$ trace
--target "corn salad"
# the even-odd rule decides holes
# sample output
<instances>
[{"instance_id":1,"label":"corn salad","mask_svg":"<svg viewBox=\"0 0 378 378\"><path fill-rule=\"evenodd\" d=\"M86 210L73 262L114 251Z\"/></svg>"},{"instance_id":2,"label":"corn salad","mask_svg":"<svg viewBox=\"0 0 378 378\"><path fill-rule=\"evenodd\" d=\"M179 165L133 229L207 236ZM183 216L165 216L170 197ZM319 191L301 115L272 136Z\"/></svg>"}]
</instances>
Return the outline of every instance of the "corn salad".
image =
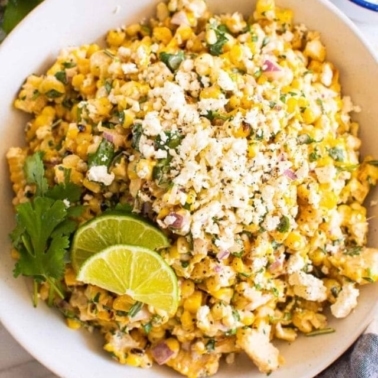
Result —
<instances>
[{"instance_id":1,"label":"corn salad","mask_svg":"<svg viewBox=\"0 0 378 378\"><path fill-rule=\"evenodd\" d=\"M341 91L338 69L327 58L319 33L294 22L292 10L278 8L272 0L258 0L254 13L246 18L239 13L216 15L210 13L204 0L171 0L158 4L155 16L149 20L108 31L105 48L92 44L63 50L45 74L28 76L15 102L15 107L32 115L25 132L27 147L10 149L7 155L14 192L14 205L27 201L35 187L26 183L23 168L26 157L41 150L49 183L62 183L68 170L69 180L85 189L81 202L85 209L79 221L85 221L118 204L131 204L134 211L150 218L170 236L171 247L162 251L162 256L175 271L180 285L180 303L176 313L168 314L146 305L136 309L134 300L126 295L120 296L76 280L76 271L67 263L64 280L66 299L54 301L65 316L69 328L99 328L105 339L104 349L122 364L146 368L156 362L170 367L190 378L210 376L216 373L222 356L230 364L244 351L263 374L276 370L285 361L274 344L274 338L293 342L299 333L310 334L328 330L324 310L328 305L336 318L346 317L356 306L360 286L378 279L378 250L366 246L368 226L363 202L378 177L377 163L369 156L359 161L359 125L351 120L350 113L359 110ZM111 155L93 165L89 158L100 151L111 151ZM47 299L49 288L46 282L40 289L40 298Z\"/></svg>"}]
</instances>

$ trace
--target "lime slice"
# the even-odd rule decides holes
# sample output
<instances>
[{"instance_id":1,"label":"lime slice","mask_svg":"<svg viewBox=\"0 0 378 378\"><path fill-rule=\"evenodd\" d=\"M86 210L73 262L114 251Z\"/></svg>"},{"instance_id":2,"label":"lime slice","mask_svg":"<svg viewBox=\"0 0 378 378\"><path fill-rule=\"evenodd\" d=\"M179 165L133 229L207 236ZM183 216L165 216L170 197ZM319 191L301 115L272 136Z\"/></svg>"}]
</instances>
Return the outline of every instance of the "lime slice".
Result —
<instances>
[{"instance_id":1,"label":"lime slice","mask_svg":"<svg viewBox=\"0 0 378 378\"><path fill-rule=\"evenodd\" d=\"M99 216L89 221L79 228L75 234L71 249L71 260L74 268L77 272L86 259L108 247L117 244L125 244L144 247L152 250L156 250L170 246L167 237L159 230L148 223L133 216L117 214L108 214Z\"/></svg>"},{"instance_id":2,"label":"lime slice","mask_svg":"<svg viewBox=\"0 0 378 378\"><path fill-rule=\"evenodd\" d=\"M127 294L135 300L155 307L172 314L177 310L178 300L178 284L176 276L171 268L158 253L142 247L138 247L127 245L115 245L109 247L86 260L82 266L78 274L77 279L82 282L95 285L109 291L120 295Z\"/></svg>"}]
</instances>

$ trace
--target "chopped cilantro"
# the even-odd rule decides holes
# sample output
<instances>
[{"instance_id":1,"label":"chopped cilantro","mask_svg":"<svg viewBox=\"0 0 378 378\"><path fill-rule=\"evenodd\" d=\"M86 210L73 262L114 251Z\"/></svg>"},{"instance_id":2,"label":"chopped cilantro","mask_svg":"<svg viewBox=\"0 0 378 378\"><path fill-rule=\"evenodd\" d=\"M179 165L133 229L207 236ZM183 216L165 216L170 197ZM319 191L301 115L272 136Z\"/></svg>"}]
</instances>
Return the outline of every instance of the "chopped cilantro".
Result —
<instances>
[{"instance_id":1,"label":"chopped cilantro","mask_svg":"<svg viewBox=\"0 0 378 378\"><path fill-rule=\"evenodd\" d=\"M67 80L66 73L65 71L59 71L57 72L56 72L54 76L55 76L57 80L58 80L64 84L67 84Z\"/></svg>"},{"instance_id":2,"label":"chopped cilantro","mask_svg":"<svg viewBox=\"0 0 378 378\"><path fill-rule=\"evenodd\" d=\"M165 53L167 52L162 52L159 54L159 58L162 62L166 64L167 66L171 71L171 72L175 72L179 67L181 63L185 58L183 51L179 51L179 52L175 54Z\"/></svg>"}]
</instances>

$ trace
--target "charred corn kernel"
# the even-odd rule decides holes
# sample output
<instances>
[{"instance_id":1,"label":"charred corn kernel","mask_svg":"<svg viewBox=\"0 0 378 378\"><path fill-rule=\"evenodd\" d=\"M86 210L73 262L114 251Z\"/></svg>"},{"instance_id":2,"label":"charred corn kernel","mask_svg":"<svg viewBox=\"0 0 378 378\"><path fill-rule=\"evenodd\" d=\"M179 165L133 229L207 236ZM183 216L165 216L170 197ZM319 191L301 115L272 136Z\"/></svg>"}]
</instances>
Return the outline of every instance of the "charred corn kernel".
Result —
<instances>
[{"instance_id":1,"label":"charred corn kernel","mask_svg":"<svg viewBox=\"0 0 378 378\"><path fill-rule=\"evenodd\" d=\"M248 124L246 123L242 123L237 129L233 130L233 133L234 137L239 138L247 138L251 133L251 126Z\"/></svg>"},{"instance_id":2,"label":"charred corn kernel","mask_svg":"<svg viewBox=\"0 0 378 378\"><path fill-rule=\"evenodd\" d=\"M184 310L180 318L180 319L182 326L185 331L191 331L194 329L193 314L187 310Z\"/></svg>"},{"instance_id":3,"label":"charred corn kernel","mask_svg":"<svg viewBox=\"0 0 378 378\"><path fill-rule=\"evenodd\" d=\"M193 295L193 294L195 290L195 286L194 281L186 279L188 280L184 280L181 285L181 294L182 298L187 298Z\"/></svg>"},{"instance_id":4,"label":"charred corn kernel","mask_svg":"<svg viewBox=\"0 0 378 378\"><path fill-rule=\"evenodd\" d=\"M217 291L211 293L214 297L225 302L226 303L230 303L233 296L234 290L231 288L222 288L218 290L215 290Z\"/></svg>"},{"instance_id":5,"label":"charred corn kernel","mask_svg":"<svg viewBox=\"0 0 378 378\"><path fill-rule=\"evenodd\" d=\"M121 311L125 311L125 312L129 311L132 306L135 302L132 298L127 295L120 295L115 298L113 302L113 309Z\"/></svg>"},{"instance_id":6,"label":"charred corn kernel","mask_svg":"<svg viewBox=\"0 0 378 378\"><path fill-rule=\"evenodd\" d=\"M301 234L297 231L291 231L287 236L287 237L284 242L285 246L290 249L294 251L299 251L305 248L306 244L306 238Z\"/></svg>"},{"instance_id":7,"label":"charred corn kernel","mask_svg":"<svg viewBox=\"0 0 378 378\"><path fill-rule=\"evenodd\" d=\"M240 97L236 96L237 95L232 95L229 100L227 106L231 109L235 109L241 106L241 101Z\"/></svg>"},{"instance_id":8,"label":"charred corn kernel","mask_svg":"<svg viewBox=\"0 0 378 378\"><path fill-rule=\"evenodd\" d=\"M126 34L124 31L118 30L110 30L107 35L106 40L109 46L119 47L124 41Z\"/></svg>"},{"instance_id":9,"label":"charred corn kernel","mask_svg":"<svg viewBox=\"0 0 378 378\"><path fill-rule=\"evenodd\" d=\"M172 37L172 33L170 29L166 27L155 27L153 30L153 36L156 40L165 44L168 44L171 40L173 36Z\"/></svg>"},{"instance_id":10,"label":"charred corn kernel","mask_svg":"<svg viewBox=\"0 0 378 378\"><path fill-rule=\"evenodd\" d=\"M202 305L202 301L203 295L201 291L194 291L194 293L185 300L183 305L184 309L188 311L193 314L197 312L197 311L200 307Z\"/></svg>"},{"instance_id":11,"label":"charred corn kernel","mask_svg":"<svg viewBox=\"0 0 378 378\"><path fill-rule=\"evenodd\" d=\"M66 323L68 327L74 330L81 328L81 322L79 320L71 318L66 318Z\"/></svg>"}]
</instances>

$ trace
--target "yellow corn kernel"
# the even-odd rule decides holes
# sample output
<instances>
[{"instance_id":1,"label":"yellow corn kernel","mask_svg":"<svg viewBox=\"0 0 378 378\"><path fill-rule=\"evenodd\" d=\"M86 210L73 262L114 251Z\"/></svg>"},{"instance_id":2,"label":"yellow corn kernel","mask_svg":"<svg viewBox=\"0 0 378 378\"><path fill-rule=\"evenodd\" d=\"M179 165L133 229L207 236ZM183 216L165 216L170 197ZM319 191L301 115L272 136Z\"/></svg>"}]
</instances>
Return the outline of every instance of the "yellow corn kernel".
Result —
<instances>
[{"instance_id":1,"label":"yellow corn kernel","mask_svg":"<svg viewBox=\"0 0 378 378\"><path fill-rule=\"evenodd\" d=\"M243 57L243 51L240 45L238 44L236 44L232 46L229 53L230 59L233 64L239 66L241 61Z\"/></svg>"},{"instance_id":2,"label":"yellow corn kernel","mask_svg":"<svg viewBox=\"0 0 378 378\"><path fill-rule=\"evenodd\" d=\"M142 362L142 357L136 354L130 353L128 353L125 359L125 363L130 366L137 367L141 366Z\"/></svg>"},{"instance_id":3,"label":"yellow corn kernel","mask_svg":"<svg viewBox=\"0 0 378 378\"><path fill-rule=\"evenodd\" d=\"M39 92L46 95L46 97L51 98L61 97L65 92L65 87L63 83L58 80L55 76L46 76L41 83L38 88Z\"/></svg>"},{"instance_id":4,"label":"yellow corn kernel","mask_svg":"<svg viewBox=\"0 0 378 378\"><path fill-rule=\"evenodd\" d=\"M181 285L181 294L182 298L187 298L194 294L195 289L195 285L193 281L188 279L186 280L184 280Z\"/></svg>"},{"instance_id":5,"label":"yellow corn kernel","mask_svg":"<svg viewBox=\"0 0 378 378\"><path fill-rule=\"evenodd\" d=\"M278 23L284 24L291 25L293 18L293 11L289 9L281 9L277 7L278 8L275 8L276 19L280 22Z\"/></svg>"},{"instance_id":6,"label":"yellow corn kernel","mask_svg":"<svg viewBox=\"0 0 378 378\"><path fill-rule=\"evenodd\" d=\"M186 238L182 236L180 236L177 240L177 248L179 253L182 254L188 253L190 250L190 245Z\"/></svg>"},{"instance_id":7,"label":"yellow corn kernel","mask_svg":"<svg viewBox=\"0 0 378 378\"><path fill-rule=\"evenodd\" d=\"M124 113L124 120L122 126L125 128L130 128L131 126L134 122L135 118L135 114L132 110L128 109L123 111Z\"/></svg>"},{"instance_id":8,"label":"yellow corn kernel","mask_svg":"<svg viewBox=\"0 0 378 378\"><path fill-rule=\"evenodd\" d=\"M325 258L325 254L322 249L317 248L317 249L309 253L309 256L313 264L313 265L318 266L322 265Z\"/></svg>"},{"instance_id":9,"label":"yellow corn kernel","mask_svg":"<svg viewBox=\"0 0 378 378\"><path fill-rule=\"evenodd\" d=\"M250 125L246 123L242 123L238 128L233 130L233 133L234 137L239 138L247 138L251 133L251 129Z\"/></svg>"},{"instance_id":10,"label":"yellow corn kernel","mask_svg":"<svg viewBox=\"0 0 378 378\"><path fill-rule=\"evenodd\" d=\"M155 163L150 160L146 159L140 159L137 163L136 170L138 177L145 180L151 180L152 178L153 169L155 165Z\"/></svg>"},{"instance_id":11,"label":"yellow corn kernel","mask_svg":"<svg viewBox=\"0 0 378 378\"><path fill-rule=\"evenodd\" d=\"M73 286L77 285L76 274L72 267L69 264L66 269L64 275L64 280L66 285L69 286Z\"/></svg>"},{"instance_id":12,"label":"yellow corn kernel","mask_svg":"<svg viewBox=\"0 0 378 378\"><path fill-rule=\"evenodd\" d=\"M202 297L203 295L201 291L194 291L194 293L184 301L184 306L183 304L184 309L194 314L195 314L202 304Z\"/></svg>"},{"instance_id":13,"label":"yellow corn kernel","mask_svg":"<svg viewBox=\"0 0 378 378\"><path fill-rule=\"evenodd\" d=\"M157 41L161 42L166 45L171 41L172 37L172 33L170 29L166 27L162 26L164 27L155 27L153 30L153 36Z\"/></svg>"},{"instance_id":14,"label":"yellow corn kernel","mask_svg":"<svg viewBox=\"0 0 378 378\"><path fill-rule=\"evenodd\" d=\"M166 340L165 339L165 344L167 345L169 349L175 353L179 353L178 352L180 349L180 344L176 338L171 337ZM172 356L173 358L175 357L173 356Z\"/></svg>"},{"instance_id":15,"label":"yellow corn kernel","mask_svg":"<svg viewBox=\"0 0 378 378\"><path fill-rule=\"evenodd\" d=\"M97 315L96 315L98 319L105 321L109 321L111 318L110 312L102 310L98 311Z\"/></svg>"},{"instance_id":16,"label":"yellow corn kernel","mask_svg":"<svg viewBox=\"0 0 378 378\"><path fill-rule=\"evenodd\" d=\"M101 190L101 185L99 183L91 181L86 178L85 177L82 184L89 190L94 193L99 193Z\"/></svg>"},{"instance_id":17,"label":"yellow corn kernel","mask_svg":"<svg viewBox=\"0 0 378 378\"><path fill-rule=\"evenodd\" d=\"M220 289L220 285L218 281L215 277L210 277L206 279L205 284L208 291L212 293Z\"/></svg>"},{"instance_id":18,"label":"yellow corn kernel","mask_svg":"<svg viewBox=\"0 0 378 378\"><path fill-rule=\"evenodd\" d=\"M79 90L82 85L85 78L85 76L84 75L80 73L73 76L72 81L72 86L77 90Z\"/></svg>"},{"instance_id":19,"label":"yellow corn kernel","mask_svg":"<svg viewBox=\"0 0 378 378\"><path fill-rule=\"evenodd\" d=\"M260 85L264 85L268 80L268 78L265 74L261 74L261 76L257 79L257 83Z\"/></svg>"},{"instance_id":20,"label":"yellow corn kernel","mask_svg":"<svg viewBox=\"0 0 378 378\"><path fill-rule=\"evenodd\" d=\"M202 89L202 90L200 94L200 98L203 99L219 98L220 97L222 93L221 89L217 86L213 86Z\"/></svg>"},{"instance_id":21,"label":"yellow corn kernel","mask_svg":"<svg viewBox=\"0 0 378 378\"><path fill-rule=\"evenodd\" d=\"M321 112L313 108L307 107L304 112L302 116L303 117L303 121L307 124L311 124L313 123L320 117L321 113Z\"/></svg>"},{"instance_id":22,"label":"yellow corn kernel","mask_svg":"<svg viewBox=\"0 0 378 378\"><path fill-rule=\"evenodd\" d=\"M225 287L227 288L222 288L214 292L211 292L211 293L214 297L227 303L230 303L233 296L234 290L231 288L229 288Z\"/></svg>"},{"instance_id":23,"label":"yellow corn kernel","mask_svg":"<svg viewBox=\"0 0 378 378\"><path fill-rule=\"evenodd\" d=\"M162 208L159 212L157 216L157 219L161 219L164 218L170 213L171 209L166 207L164 208Z\"/></svg>"},{"instance_id":24,"label":"yellow corn kernel","mask_svg":"<svg viewBox=\"0 0 378 378\"><path fill-rule=\"evenodd\" d=\"M189 27L191 26L184 25L180 25L175 34L175 38L180 39L181 39L181 42L189 40L193 35L194 34L192 28Z\"/></svg>"},{"instance_id":25,"label":"yellow corn kernel","mask_svg":"<svg viewBox=\"0 0 378 378\"><path fill-rule=\"evenodd\" d=\"M252 159L253 158L255 157L259 150L259 148L257 144L249 144L248 147L248 158Z\"/></svg>"},{"instance_id":26,"label":"yellow corn kernel","mask_svg":"<svg viewBox=\"0 0 378 378\"><path fill-rule=\"evenodd\" d=\"M188 311L186 309L182 314L180 318L182 326L185 331L193 331L194 329L193 315Z\"/></svg>"},{"instance_id":27,"label":"yellow corn kernel","mask_svg":"<svg viewBox=\"0 0 378 378\"><path fill-rule=\"evenodd\" d=\"M120 295L116 297L113 302L113 309L120 311L125 311L125 312L129 311L132 306L135 302L130 296L126 295Z\"/></svg>"},{"instance_id":28,"label":"yellow corn kernel","mask_svg":"<svg viewBox=\"0 0 378 378\"><path fill-rule=\"evenodd\" d=\"M103 98L96 99L96 100L95 104L98 115L103 116L108 116L112 108L112 105L107 97L101 97Z\"/></svg>"},{"instance_id":29,"label":"yellow corn kernel","mask_svg":"<svg viewBox=\"0 0 378 378\"><path fill-rule=\"evenodd\" d=\"M235 272L239 273L243 273L244 271L244 264L241 258L235 257L234 257L232 261L232 266L235 271Z\"/></svg>"},{"instance_id":30,"label":"yellow corn kernel","mask_svg":"<svg viewBox=\"0 0 378 378\"><path fill-rule=\"evenodd\" d=\"M275 1L273 0L258 0L256 4L256 10L255 15L256 19L265 18L266 11L267 12L273 12L275 9Z\"/></svg>"},{"instance_id":31,"label":"yellow corn kernel","mask_svg":"<svg viewBox=\"0 0 378 378\"><path fill-rule=\"evenodd\" d=\"M305 248L306 244L306 238L301 234L297 231L291 231L287 236L287 237L284 242L285 246L290 249L294 251L299 251Z\"/></svg>"},{"instance_id":32,"label":"yellow corn kernel","mask_svg":"<svg viewBox=\"0 0 378 378\"><path fill-rule=\"evenodd\" d=\"M157 3L156 12L158 20L162 22L167 18L169 17L169 11L166 3L162 2L161 1L158 5Z\"/></svg>"},{"instance_id":33,"label":"yellow corn kernel","mask_svg":"<svg viewBox=\"0 0 378 378\"><path fill-rule=\"evenodd\" d=\"M237 95L232 95L229 100L227 106L231 109L235 109L240 107L241 105L241 101L240 97L236 96Z\"/></svg>"},{"instance_id":34,"label":"yellow corn kernel","mask_svg":"<svg viewBox=\"0 0 378 378\"><path fill-rule=\"evenodd\" d=\"M79 130L76 124L72 123L71 123L68 128L67 132L67 136L66 137L70 139L75 139L79 133Z\"/></svg>"},{"instance_id":35,"label":"yellow corn kernel","mask_svg":"<svg viewBox=\"0 0 378 378\"><path fill-rule=\"evenodd\" d=\"M90 64L89 59L85 59L79 58L77 61L77 67L79 72L85 75L89 73L90 71Z\"/></svg>"},{"instance_id":36,"label":"yellow corn kernel","mask_svg":"<svg viewBox=\"0 0 378 378\"><path fill-rule=\"evenodd\" d=\"M255 320L255 316L254 315L252 312L242 312L240 313L241 321L245 326L249 326L253 324Z\"/></svg>"},{"instance_id":37,"label":"yellow corn kernel","mask_svg":"<svg viewBox=\"0 0 378 378\"><path fill-rule=\"evenodd\" d=\"M81 324L79 320L70 318L66 318L66 323L68 327L74 330L81 328Z\"/></svg>"},{"instance_id":38,"label":"yellow corn kernel","mask_svg":"<svg viewBox=\"0 0 378 378\"><path fill-rule=\"evenodd\" d=\"M124 31L118 30L112 30L108 32L106 39L107 44L112 47L117 47L121 46L124 41L126 34Z\"/></svg>"},{"instance_id":39,"label":"yellow corn kernel","mask_svg":"<svg viewBox=\"0 0 378 378\"><path fill-rule=\"evenodd\" d=\"M133 37L137 35L141 30L141 25L139 24L132 24L126 28L126 32L128 36Z\"/></svg>"},{"instance_id":40,"label":"yellow corn kernel","mask_svg":"<svg viewBox=\"0 0 378 378\"><path fill-rule=\"evenodd\" d=\"M95 52L99 51L100 49L99 45L92 43L94 44L90 44L88 47L86 55L88 58L92 56Z\"/></svg>"},{"instance_id":41,"label":"yellow corn kernel","mask_svg":"<svg viewBox=\"0 0 378 378\"><path fill-rule=\"evenodd\" d=\"M337 205L338 200L338 196L335 193L328 189L329 190L325 189L327 190L322 190L321 193L320 206L327 209L334 209Z\"/></svg>"}]
</instances>

